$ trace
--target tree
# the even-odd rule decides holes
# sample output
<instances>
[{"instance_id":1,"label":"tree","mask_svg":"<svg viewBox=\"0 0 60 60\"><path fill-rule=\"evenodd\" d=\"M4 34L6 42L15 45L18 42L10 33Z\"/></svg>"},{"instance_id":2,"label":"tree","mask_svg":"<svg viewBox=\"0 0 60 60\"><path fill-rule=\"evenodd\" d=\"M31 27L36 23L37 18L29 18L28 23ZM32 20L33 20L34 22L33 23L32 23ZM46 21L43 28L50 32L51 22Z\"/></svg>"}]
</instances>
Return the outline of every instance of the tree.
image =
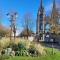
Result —
<instances>
[{"instance_id":1,"label":"tree","mask_svg":"<svg viewBox=\"0 0 60 60\"><path fill-rule=\"evenodd\" d=\"M23 21L24 19L23 23L24 31L25 29L27 33L26 36L27 34L27 38L28 40L29 31L27 30L33 31L33 24L34 26L33 21L32 14L30 13L25 13L24 17Z\"/></svg>"},{"instance_id":2,"label":"tree","mask_svg":"<svg viewBox=\"0 0 60 60\"><path fill-rule=\"evenodd\" d=\"M19 35L21 37L25 36L23 37L25 38L27 36L32 36L30 35L34 32L30 30L29 29L27 34L27 32L27 29L23 30ZM27 38L28 38L29 37L27 37Z\"/></svg>"},{"instance_id":3,"label":"tree","mask_svg":"<svg viewBox=\"0 0 60 60\"><path fill-rule=\"evenodd\" d=\"M5 27L0 25L0 38L3 37L9 37L10 35L10 30Z\"/></svg>"},{"instance_id":4,"label":"tree","mask_svg":"<svg viewBox=\"0 0 60 60\"><path fill-rule=\"evenodd\" d=\"M7 31L2 29L0 31L0 35L1 37L5 37L7 33Z\"/></svg>"}]
</instances>

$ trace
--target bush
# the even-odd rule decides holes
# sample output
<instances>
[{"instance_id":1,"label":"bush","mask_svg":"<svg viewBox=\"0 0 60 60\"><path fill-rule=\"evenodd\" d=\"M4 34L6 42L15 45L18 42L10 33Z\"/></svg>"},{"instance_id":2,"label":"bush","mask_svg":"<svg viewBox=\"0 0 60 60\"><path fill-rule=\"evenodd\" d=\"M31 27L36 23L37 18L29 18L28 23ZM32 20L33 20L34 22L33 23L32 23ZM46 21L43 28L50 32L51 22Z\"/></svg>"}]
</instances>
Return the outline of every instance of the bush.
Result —
<instances>
[{"instance_id":1,"label":"bush","mask_svg":"<svg viewBox=\"0 0 60 60\"><path fill-rule=\"evenodd\" d=\"M8 47L6 48L12 48L13 51L18 51L18 45L14 43L10 43Z\"/></svg>"},{"instance_id":2,"label":"bush","mask_svg":"<svg viewBox=\"0 0 60 60\"><path fill-rule=\"evenodd\" d=\"M20 52L19 55L23 56L26 55L27 50L25 45L22 43L18 43L18 47Z\"/></svg>"},{"instance_id":3,"label":"bush","mask_svg":"<svg viewBox=\"0 0 60 60\"><path fill-rule=\"evenodd\" d=\"M27 55L27 50L25 44L21 43L15 44L16 43L11 43L8 47L12 48L13 51L15 51L15 56L23 56Z\"/></svg>"},{"instance_id":4,"label":"bush","mask_svg":"<svg viewBox=\"0 0 60 60\"><path fill-rule=\"evenodd\" d=\"M2 50L1 53L3 56L5 54L5 50Z\"/></svg>"},{"instance_id":5,"label":"bush","mask_svg":"<svg viewBox=\"0 0 60 60\"><path fill-rule=\"evenodd\" d=\"M7 36L7 31L3 29L0 29L0 35L1 37L5 37L6 34Z\"/></svg>"},{"instance_id":6,"label":"bush","mask_svg":"<svg viewBox=\"0 0 60 60\"><path fill-rule=\"evenodd\" d=\"M13 46L12 44L12 50L17 51L18 51L19 47L18 49L18 45L14 44Z\"/></svg>"},{"instance_id":7,"label":"bush","mask_svg":"<svg viewBox=\"0 0 60 60\"><path fill-rule=\"evenodd\" d=\"M9 59L9 56L7 55L2 55L1 54L0 59L1 60Z\"/></svg>"},{"instance_id":8,"label":"bush","mask_svg":"<svg viewBox=\"0 0 60 60\"><path fill-rule=\"evenodd\" d=\"M18 46L19 50L26 50L26 48L24 44L22 43L18 43Z\"/></svg>"},{"instance_id":9,"label":"bush","mask_svg":"<svg viewBox=\"0 0 60 60\"><path fill-rule=\"evenodd\" d=\"M16 51L15 54L15 56L19 56L20 55L20 51Z\"/></svg>"},{"instance_id":10,"label":"bush","mask_svg":"<svg viewBox=\"0 0 60 60\"><path fill-rule=\"evenodd\" d=\"M31 44L28 50L30 56L38 56L38 52L34 46L32 45Z\"/></svg>"},{"instance_id":11,"label":"bush","mask_svg":"<svg viewBox=\"0 0 60 60\"><path fill-rule=\"evenodd\" d=\"M7 47L12 48L12 50L16 51L25 50L26 50L26 48L24 44L22 43L14 44L16 43L12 43Z\"/></svg>"}]
</instances>

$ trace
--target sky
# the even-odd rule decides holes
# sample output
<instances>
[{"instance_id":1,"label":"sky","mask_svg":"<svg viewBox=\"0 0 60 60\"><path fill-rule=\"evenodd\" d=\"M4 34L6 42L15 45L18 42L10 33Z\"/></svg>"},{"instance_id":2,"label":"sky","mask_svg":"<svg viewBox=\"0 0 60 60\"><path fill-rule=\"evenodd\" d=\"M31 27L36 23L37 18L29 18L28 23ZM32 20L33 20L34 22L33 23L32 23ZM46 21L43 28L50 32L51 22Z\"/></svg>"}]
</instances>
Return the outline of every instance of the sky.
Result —
<instances>
[{"instance_id":1,"label":"sky","mask_svg":"<svg viewBox=\"0 0 60 60\"><path fill-rule=\"evenodd\" d=\"M10 25L9 19L6 14L12 11L14 11L18 13L18 16L16 21L17 29L23 30L22 29L24 28L22 26L23 22L23 18L24 14L28 12L32 13L34 22L34 31L36 31L36 22L38 9L40 5L40 0L0 0L0 20L4 26L9 27ZM52 6L53 0L43 0L43 4L45 11L46 15L50 15L52 10ZM60 0L56 0L56 3L58 4L58 8L59 6ZM22 24L21 25L21 23L22 23Z\"/></svg>"}]
</instances>

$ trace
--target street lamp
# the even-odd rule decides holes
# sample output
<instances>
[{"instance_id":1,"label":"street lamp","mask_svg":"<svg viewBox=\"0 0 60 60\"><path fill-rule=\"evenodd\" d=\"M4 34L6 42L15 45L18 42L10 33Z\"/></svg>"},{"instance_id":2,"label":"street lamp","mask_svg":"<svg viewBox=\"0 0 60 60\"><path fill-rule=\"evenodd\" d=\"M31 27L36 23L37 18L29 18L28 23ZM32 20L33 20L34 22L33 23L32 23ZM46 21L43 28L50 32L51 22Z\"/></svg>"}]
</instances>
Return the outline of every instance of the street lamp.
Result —
<instances>
[{"instance_id":1,"label":"street lamp","mask_svg":"<svg viewBox=\"0 0 60 60\"><path fill-rule=\"evenodd\" d=\"M11 24L10 26L11 28L10 36L10 40L12 40L12 32L14 35L14 39L15 41L16 33L16 23L17 13L15 12L10 12L12 13L8 13L7 15L10 20L9 20Z\"/></svg>"}]
</instances>

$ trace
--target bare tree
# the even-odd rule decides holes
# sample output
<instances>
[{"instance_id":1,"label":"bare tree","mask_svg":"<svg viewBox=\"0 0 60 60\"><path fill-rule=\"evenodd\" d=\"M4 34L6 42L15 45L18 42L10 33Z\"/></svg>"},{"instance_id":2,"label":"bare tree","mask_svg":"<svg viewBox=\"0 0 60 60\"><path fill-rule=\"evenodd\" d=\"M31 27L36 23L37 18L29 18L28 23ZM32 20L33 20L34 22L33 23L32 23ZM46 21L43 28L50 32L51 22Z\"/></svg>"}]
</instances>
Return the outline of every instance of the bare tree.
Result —
<instances>
[{"instance_id":1,"label":"bare tree","mask_svg":"<svg viewBox=\"0 0 60 60\"><path fill-rule=\"evenodd\" d=\"M34 26L33 22L33 18L31 17L33 17L31 13L25 13L23 21L23 24L24 30L28 31L27 32L27 37L28 39L29 31L33 31L33 26Z\"/></svg>"}]
</instances>

